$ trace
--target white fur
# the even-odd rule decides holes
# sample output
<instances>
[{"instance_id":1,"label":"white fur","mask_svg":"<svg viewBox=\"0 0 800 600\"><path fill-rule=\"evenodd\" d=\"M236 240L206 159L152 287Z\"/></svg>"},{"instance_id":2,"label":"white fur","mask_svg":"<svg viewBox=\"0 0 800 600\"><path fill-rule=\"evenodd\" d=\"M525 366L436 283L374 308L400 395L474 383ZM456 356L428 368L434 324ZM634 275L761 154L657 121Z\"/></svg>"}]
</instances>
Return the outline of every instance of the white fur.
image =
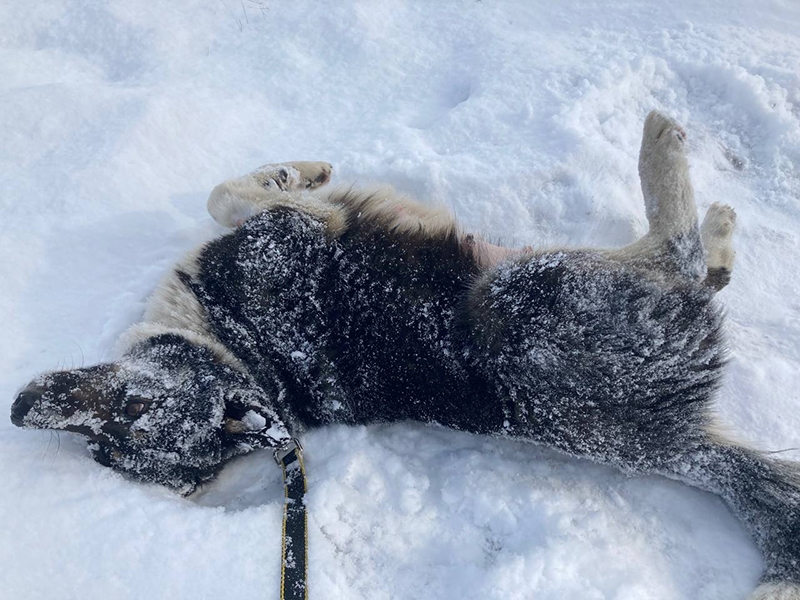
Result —
<instances>
[{"instance_id":1,"label":"white fur","mask_svg":"<svg viewBox=\"0 0 800 600\"><path fill-rule=\"evenodd\" d=\"M533 255L534 251L532 247L528 246L520 250L507 248L490 243L479 236L475 234L460 234L460 240L462 245L465 249L469 250L477 264L483 269L487 269L503 261L523 256L527 254ZM540 249L535 252L540 253L545 251Z\"/></svg>"},{"instance_id":2,"label":"white fur","mask_svg":"<svg viewBox=\"0 0 800 600\"><path fill-rule=\"evenodd\" d=\"M321 162L296 162L266 165L245 176L222 183L213 190L208 201L208 212L223 226L234 228L250 217L272 207L284 206L299 210L323 222L329 235L335 237L344 231L347 217L377 222L388 230L437 237L457 234L464 250L470 253L480 267L486 269L502 261L532 252L530 248L514 250L494 245L473 234L461 232L452 213L444 207L431 207L399 194L392 187L380 186L355 191L347 187L339 187L325 195L308 193L300 190L322 186L329 180L332 166ZM734 254L730 242L735 213L727 206L716 204L710 208L703 226L702 245L698 236L697 215L686 153L686 133L677 122L653 110L646 119L640 153L639 170L650 230L643 238L625 247L601 251L612 259L638 264L656 275L671 276L674 264L664 260L668 242L683 238L683 243L698 250L684 271L698 278L705 277L706 265L703 248L709 249L708 266L732 268Z\"/></svg>"},{"instance_id":3,"label":"white fur","mask_svg":"<svg viewBox=\"0 0 800 600\"><path fill-rule=\"evenodd\" d=\"M200 333L207 331L208 327L205 310L197 300L194 294L181 280L178 275L179 270L193 277L199 274L198 258L204 247L202 247L187 253L184 257L161 281L150 297L146 306L144 317L144 322L160 324L169 327L186 329Z\"/></svg>"},{"instance_id":4,"label":"white fur","mask_svg":"<svg viewBox=\"0 0 800 600\"><path fill-rule=\"evenodd\" d=\"M650 259L657 258L663 247L665 241L671 237L689 232L697 225L697 213L694 201L694 194L689 175L689 168L685 153L685 132L676 122L653 110L648 116L645 122L639 161L639 171L646 213L650 226L648 233L638 241L625 247L608 251L610 257L624 261L635 261L643 258Z\"/></svg>"},{"instance_id":5,"label":"white fur","mask_svg":"<svg viewBox=\"0 0 800 600\"><path fill-rule=\"evenodd\" d=\"M686 133L677 122L653 110L647 117L645 123L639 161L639 172L647 217L650 224L650 235L663 239L689 231L697 222L697 212L694 200L694 190L690 179L689 166L685 150Z\"/></svg>"},{"instance_id":6,"label":"white fur","mask_svg":"<svg viewBox=\"0 0 800 600\"><path fill-rule=\"evenodd\" d=\"M529 247L521 250L511 249L492 244L476 234L462 232L453 214L445 206L428 206L399 193L390 186L377 186L353 192L350 188L341 187L332 191L327 197L327 201L335 205L347 207L356 220L361 219L379 223L388 230L403 233L418 233L431 238L440 238L456 234L463 250L469 253L480 267L486 269L504 260L514 258L533 251Z\"/></svg>"},{"instance_id":7,"label":"white fur","mask_svg":"<svg viewBox=\"0 0 800 600\"><path fill-rule=\"evenodd\" d=\"M240 178L227 181L215 187L208 200L208 211L215 220L224 227L236 228L249 218L271 208L286 207L297 209L325 223L329 232L335 236L344 229L344 219L339 209L315 194L304 191L294 191L268 190L258 185L251 174Z\"/></svg>"},{"instance_id":8,"label":"white fur","mask_svg":"<svg viewBox=\"0 0 800 600\"><path fill-rule=\"evenodd\" d=\"M781 582L776 582L764 583L757 588L749 598L749 600L800 600L800 585L786 581Z\"/></svg>"},{"instance_id":9,"label":"white fur","mask_svg":"<svg viewBox=\"0 0 800 600\"><path fill-rule=\"evenodd\" d=\"M344 221L337 208L318 196L305 191L326 184L333 169L327 162L295 162L269 165L265 165L246 175L223 182L213 189L207 202L207 208L211 216L224 227L233 228L237 227L248 218L271 208L282 206L298 209L326 223L330 232L335 236L344 228ZM279 174L282 170L288 176L286 182L282 181Z\"/></svg>"},{"instance_id":10,"label":"white fur","mask_svg":"<svg viewBox=\"0 0 800 600\"><path fill-rule=\"evenodd\" d=\"M216 337L211 331L208 322L206 312L194 294L180 279L177 274L180 270L191 276L199 274L198 257L203 247L191 251L162 280L148 300L143 321L129 328L122 336L117 344L117 351L122 353L136 343L157 335L170 333L182 336L191 342L207 347L222 361L239 370L246 371L245 367Z\"/></svg>"},{"instance_id":11,"label":"white fur","mask_svg":"<svg viewBox=\"0 0 800 600\"><path fill-rule=\"evenodd\" d=\"M702 241L707 253L707 264L709 269L722 268L732 271L735 256L735 252L732 246L732 236L734 231L736 219L736 213L731 207L715 202L709 207L700 229Z\"/></svg>"},{"instance_id":12,"label":"white fur","mask_svg":"<svg viewBox=\"0 0 800 600\"><path fill-rule=\"evenodd\" d=\"M388 186L375 186L353 191L351 187L341 186L324 195L307 193L306 189L323 185L330 177L331 167L325 162L296 162L263 166L249 174L222 183L215 187L207 202L208 211L217 222L226 227L235 228L248 218L266 210L277 207L289 207L303 212L325 224L327 232L334 237L343 232L346 225L346 213L355 219L377 222L390 231L409 233L418 232L431 238L457 231L457 223L448 208L427 206L400 194ZM492 252L490 246L481 240L474 246L484 254ZM280 169L289 173L288 184L283 183L278 176Z\"/></svg>"},{"instance_id":13,"label":"white fur","mask_svg":"<svg viewBox=\"0 0 800 600\"><path fill-rule=\"evenodd\" d=\"M700 234L693 190L686 153L686 133L678 123L662 114L652 110L645 122L639 160L639 171L646 212L650 227L648 233L638 241L623 248L605 251L610 258L635 264L648 269L655 275L661 274L669 277L676 268L675 251L680 247L682 252L680 272L700 280L706 276L707 267L715 267L719 261L732 265L732 250L730 244L730 234L733 228L731 219L732 209L721 205L709 210L709 241L715 257L710 260L707 254L704 235ZM716 234L720 221L730 222L726 236Z\"/></svg>"},{"instance_id":14,"label":"white fur","mask_svg":"<svg viewBox=\"0 0 800 600\"><path fill-rule=\"evenodd\" d=\"M403 233L420 233L427 237L440 237L458 230L456 219L446 207L438 206L428 206L401 194L389 186L373 186L354 193L350 188L342 187L335 189L328 194L327 201L336 206L347 207L357 220L366 220L379 223L388 230Z\"/></svg>"}]
</instances>

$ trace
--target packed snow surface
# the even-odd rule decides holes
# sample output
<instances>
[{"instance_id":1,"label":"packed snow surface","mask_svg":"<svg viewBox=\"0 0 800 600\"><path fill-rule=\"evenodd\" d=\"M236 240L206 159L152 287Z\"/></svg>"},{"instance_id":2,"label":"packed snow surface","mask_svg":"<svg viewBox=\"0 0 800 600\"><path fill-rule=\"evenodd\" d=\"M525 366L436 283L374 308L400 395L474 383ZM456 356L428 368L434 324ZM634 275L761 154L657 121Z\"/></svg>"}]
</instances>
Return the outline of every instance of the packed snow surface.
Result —
<instances>
[{"instance_id":1,"label":"packed snow surface","mask_svg":"<svg viewBox=\"0 0 800 600\"><path fill-rule=\"evenodd\" d=\"M647 230L636 171L643 117L654 107L682 121L689 135L690 163L701 212L717 200L738 211L737 259L731 284L718 297L727 309L730 364L718 411L740 438L768 451L797 447L800 433L800 72L800 4L792 1L550 2L539 0L385 1L213 0L4 0L0 7L0 407L7 414L15 393L40 371L108 360L118 336L142 316L144 301L160 277L184 252L221 232L205 212L205 199L215 184L269 162L324 159L336 167L336 181L389 182L405 193L450 207L467 227L509 245L625 245ZM304 436L309 483L311 598L342 599L745 599L763 567L755 546L718 498L657 477L630 478L611 469L520 443L488 439L415 423L363 428L331 427ZM16 429L5 416L0 419L0 597L29 599L276 598L278 592L281 501L280 473L267 452L255 453L228 466L217 481L190 499L126 480L92 461L81 438ZM800 450L781 456L800 461Z\"/></svg>"}]
</instances>

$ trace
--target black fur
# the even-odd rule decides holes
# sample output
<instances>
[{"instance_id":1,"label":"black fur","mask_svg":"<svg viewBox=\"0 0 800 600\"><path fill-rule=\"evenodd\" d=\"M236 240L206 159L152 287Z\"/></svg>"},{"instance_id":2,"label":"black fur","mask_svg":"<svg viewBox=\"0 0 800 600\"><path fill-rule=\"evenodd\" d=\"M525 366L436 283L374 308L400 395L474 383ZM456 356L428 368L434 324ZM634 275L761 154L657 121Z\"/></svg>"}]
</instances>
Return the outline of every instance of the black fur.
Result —
<instances>
[{"instance_id":1,"label":"black fur","mask_svg":"<svg viewBox=\"0 0 800 600\"><path fill-rule=\"evenodd\" d=\"M708 269L708 274L706 280L706 285L712 289L717 291L722 289L730 283L731 276L731 272L728 268L720 267L718 268L714 268Z\"/></svg>"},{"instance_id":2,"label":"black fur","mask_svg":"<svg viewBox=\"0 0 800 600\"><path fill-rule=\"evenodd\" d=\"M214 332L241 357L266 389L286 389L288 419L310 427L332 422L358 423L418 419L470 429L485 418L473 419L473 408L488 407L482 383L468 369L464 354L465 332L459 318L470 281L476 276L475 264L462 253L454 235L446 239L432 239L412 234L392 234L368 223L351 227L342 237L329 241L319 223L303 214L286 209L278 209L255 217L234 233L210 244L200 259L201 273L194 286L208 312Z\"/></svg>"},{"instance_id":3,"label":"black fur","mask_svg":"<svg viewBox=\"0 0 800 600\"><path fill-rule=\"evenodd\" d=\"M286 390L285 419L310 427L332 422L365 423L410 419L434 422L469 431L519 436L597 458L634 464L651 448L698 435L706 421L706 406L719 378L722 361L719 312L706 289L681 279L668 285L650 280L641 273L590 252L560 252L508 262L480 278L471 257L463 254L455 233L438 240L412 233L394 233L370 223L353 223L344 235L330 241L319 222L299 212L279 208L253 218L235 232L210 244L200 259L201 273L192 283L209 315L215 334L242 359L266 390Z\"/></svg>"}]
</instances>

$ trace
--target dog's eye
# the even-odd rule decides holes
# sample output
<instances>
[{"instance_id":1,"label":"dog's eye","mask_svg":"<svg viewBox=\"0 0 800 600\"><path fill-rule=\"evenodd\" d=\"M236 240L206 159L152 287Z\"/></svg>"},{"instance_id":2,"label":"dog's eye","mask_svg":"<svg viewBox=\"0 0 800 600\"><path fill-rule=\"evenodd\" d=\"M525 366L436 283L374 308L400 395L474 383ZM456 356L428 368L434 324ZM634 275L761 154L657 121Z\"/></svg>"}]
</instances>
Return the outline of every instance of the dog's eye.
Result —
<instances>
[{"instance_id":1,"label":"dog's eye","mask_svg":"<svg viewBox=\"0 0 800 600\"><path fill-rule=\"evenodd\" d=\"M139 401L134 401L128 403L126 407L126 414L131 417L137 417L145 411L147 407L147 403Z\"/></svg>"}]
</instances>

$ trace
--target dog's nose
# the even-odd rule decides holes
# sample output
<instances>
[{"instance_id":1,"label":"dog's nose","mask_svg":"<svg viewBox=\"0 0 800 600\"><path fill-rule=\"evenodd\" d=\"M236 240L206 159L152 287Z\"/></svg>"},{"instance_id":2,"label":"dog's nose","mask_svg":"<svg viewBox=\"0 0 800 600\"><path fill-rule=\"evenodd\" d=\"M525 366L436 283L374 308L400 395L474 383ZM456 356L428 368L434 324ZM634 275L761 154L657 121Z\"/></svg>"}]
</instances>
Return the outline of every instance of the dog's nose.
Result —
<instances>
[{"instance_id":1,"label":"dog's nose","mask_svg":"<svg viewBox=\"0 0 800 600\"><path fill-rule=\"evenodd\" d=\"M14 425L18 426L22 426L25 417L42 395L42 390L33 386L27 386L18 396L12 405L11 410L11 420Z\"/></svg>"}]
</instances>

